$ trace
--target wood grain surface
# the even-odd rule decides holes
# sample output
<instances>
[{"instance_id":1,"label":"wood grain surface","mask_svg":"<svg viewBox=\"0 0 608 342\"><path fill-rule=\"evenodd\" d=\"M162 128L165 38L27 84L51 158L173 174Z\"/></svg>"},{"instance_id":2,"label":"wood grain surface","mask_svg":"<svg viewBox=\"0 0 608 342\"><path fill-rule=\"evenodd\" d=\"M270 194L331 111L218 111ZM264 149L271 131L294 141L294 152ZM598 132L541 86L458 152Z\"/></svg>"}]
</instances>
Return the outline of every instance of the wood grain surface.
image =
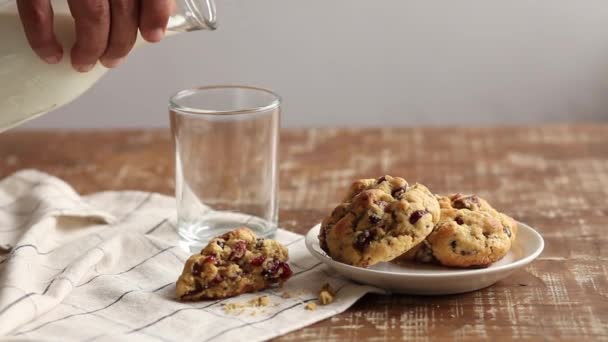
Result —
<instances>
[{"instance_id":1,"label":"wood grain surface","mask_svg":"<svg viewBox=\"0 0 608 342\"><path fill-rule=\"evenodd\" d=\"M608 124L592 125L482 128L306 129L282 131L280 172L281 226L303 234L329 211L353 179L389 174L401 176L412 182L421 182L437 193L463 192L479 194L504 212L538 229L547 243L543 254L530 266L489 288L468 294L434 297L396 295L392 296L368 295L345 313L287 335L278 340L361 340L380 341L403 340L487 340L491 339L608 340ZM172 194L174 187L172 145L168 131L81 131L77 132L21 132L0 134L0 178L24 168L35 168L64 179L82 193L110 190L134 189Z\"/></svg>"}]
</instances>

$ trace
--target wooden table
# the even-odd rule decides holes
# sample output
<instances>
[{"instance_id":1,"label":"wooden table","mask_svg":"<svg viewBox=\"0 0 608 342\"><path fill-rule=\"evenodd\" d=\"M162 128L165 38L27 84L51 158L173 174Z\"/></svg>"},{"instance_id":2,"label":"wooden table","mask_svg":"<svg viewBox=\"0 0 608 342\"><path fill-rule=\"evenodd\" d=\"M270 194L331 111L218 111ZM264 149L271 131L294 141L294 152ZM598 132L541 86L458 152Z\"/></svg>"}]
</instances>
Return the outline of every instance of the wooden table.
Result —
<instances>
[{"instance_id":1,"label":"wooden table","mask_svg":"<svg viewBox=\"0 0 608 342\"><path fill-rule=\"evenodd\" d=\"M527 128L323 129L285 130L282 135L281 152L281 226L302 234L320 220L334 205L344 188L354 179L389 174L424 183L437 193L472 192L485 197L498 208L537 228L546 240L546 248L538 260L525 269L489 288L472 293L438 297L368 295L345 313L287 335L279 340L403 340L565 339L608 340L608 125L544 126ZM167 131L95 131L91 132L19 132L0 135L0 178L22 168L36 168L64 179L82 193L110 190L136 189L172 194L174 185L171 142Z\"/></svg>"}]
</instances>

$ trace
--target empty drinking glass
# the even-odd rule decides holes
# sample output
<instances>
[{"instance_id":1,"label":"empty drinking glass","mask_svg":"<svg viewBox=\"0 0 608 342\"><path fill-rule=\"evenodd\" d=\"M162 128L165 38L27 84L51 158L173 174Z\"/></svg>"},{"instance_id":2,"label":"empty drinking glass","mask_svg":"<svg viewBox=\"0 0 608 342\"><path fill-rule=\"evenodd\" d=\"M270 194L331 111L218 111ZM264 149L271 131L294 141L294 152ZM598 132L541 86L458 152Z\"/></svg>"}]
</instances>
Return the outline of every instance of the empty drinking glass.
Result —
<instances>
[{"instance_id":1,"label":"empty drinking glass","mask_svg":"<svg viewBox=\"0 0 608 342\"><path fill-rule=\"evenodd\" d=\"M259 236L268 237L276 232L278 213L278 194L277 149L279 140L280 98L273 92L260 88L241 86L208 86L180 91L171 98L169 107L172 133L175 145L176 195L180 244L189 251L197 251L213 237L239 226L248 226Z\"/></svg>"}]
</instances>

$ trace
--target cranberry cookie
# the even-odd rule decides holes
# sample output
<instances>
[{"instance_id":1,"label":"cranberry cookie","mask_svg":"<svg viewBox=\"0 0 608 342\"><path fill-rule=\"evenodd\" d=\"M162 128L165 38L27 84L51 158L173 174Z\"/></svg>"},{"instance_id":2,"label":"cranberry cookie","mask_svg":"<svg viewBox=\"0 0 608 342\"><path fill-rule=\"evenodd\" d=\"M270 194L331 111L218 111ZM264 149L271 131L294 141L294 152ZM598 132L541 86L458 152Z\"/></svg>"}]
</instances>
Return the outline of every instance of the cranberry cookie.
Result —
<instances>
[{"instance_id":1,"label":"cranberry cookie","mask_svg":"<svg viewBox=\"0 0 608 342\"><path fill-rule=\"evenodd\" d=\"M199 254L193 255L186 261L183 271L176 284L176 293L178 298L182 300L191 300L224 298L238 295L243 293L258 291L286 281L293 274L287 262L288 258L288 250L278 242L269 239L257 238L250 229L242 227L234 230L212 240Z\"/></svg>"},{"instance_id":2,"label":"cranberry cookie","mask_svg":"<svg viewBox=\"0 0 608 342\"><path fill-rule=\"evenodd\" d=\"M416 184L411 186L402 178L387 176L376 179L365 179L354 182L347 196L322 223L319 238L321 248L335 260L356 266L365 267L384 261L389 261L402 254L425 239L439 219L440 211L438 201L424 185Z\"/></svg>"}]
</instances>

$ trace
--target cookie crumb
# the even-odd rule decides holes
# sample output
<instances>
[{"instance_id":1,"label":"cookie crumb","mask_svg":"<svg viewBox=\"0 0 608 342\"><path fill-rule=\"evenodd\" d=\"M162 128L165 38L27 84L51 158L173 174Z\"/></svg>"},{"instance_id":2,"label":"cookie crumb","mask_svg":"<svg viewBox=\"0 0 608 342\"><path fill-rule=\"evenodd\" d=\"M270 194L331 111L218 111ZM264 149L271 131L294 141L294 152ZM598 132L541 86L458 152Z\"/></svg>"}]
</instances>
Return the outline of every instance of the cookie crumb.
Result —
<instances>
[{"instance_id":1,"label":"cookie crumb","mask_svg":"<svg viewBox=\"0 0 608 342\"><path fill-rule=\"evenodd\" d=\"M235 315L239 315L244 311L243 306L243 304L239 303L226 303L228 304L223 304L222 307L225 313Z\"/></svg>"},{"instance_id":2,"label":"cookie crumb","mask_svg":"<svg viewBox=\"0 0 608 342\"><path fill-rule=\"evenodd\" d=\"M333 302L334 300L335 294L335 290L330 286L331 285L327 283L320 289L319 294L319 303L322 305L327 305Z\"/></svg>"},{"instance_id":3,"label":"cookie crumb","mask_svg":"<svg viewBox=\"0 0 608 342\"><path fill-rule=\"evenodd\" d=\"M316 303L312 302L309 302L305 307L305 309L311 311L315 311L317 307Z\"/></svg>"},{"instance_id":4,"label":"cookie crumb","mask_svg":"<svg viewBox=\"0 0 608 342\"><path fill-rule=\"evenodd\" d=\"M256 314L255 308L270 306L271 302L268 296L259 296L253 299L252 299L247 302L243 303L236 302L224 304L222 306L225 313L235 315L239 315L243 313L246 309L251 308L254 310L251 312L251 316Z\"/></svg>"},{"instance_id":5,"label":"cookie crumb","mask_svg":"<svg viewBox=\"0 0 608 342\"><path fill-rule=\"evenodd\" d=\"M264 307L269 305L270 304L270 300L268 296L260 296L253 299L248 302L249 306L254 307Z\"/></svg>"},{"instance_id":6,"label":"cookie crumb","mask_svg":"<svg viewBox=\"0 0 608 342\"><path fill-rule=\"evenodd\" d=\"M288 298L292 298L292 294L288 292L283 292L281 296L281 298L288 299Z\"/></svg>"}]
</instances>

